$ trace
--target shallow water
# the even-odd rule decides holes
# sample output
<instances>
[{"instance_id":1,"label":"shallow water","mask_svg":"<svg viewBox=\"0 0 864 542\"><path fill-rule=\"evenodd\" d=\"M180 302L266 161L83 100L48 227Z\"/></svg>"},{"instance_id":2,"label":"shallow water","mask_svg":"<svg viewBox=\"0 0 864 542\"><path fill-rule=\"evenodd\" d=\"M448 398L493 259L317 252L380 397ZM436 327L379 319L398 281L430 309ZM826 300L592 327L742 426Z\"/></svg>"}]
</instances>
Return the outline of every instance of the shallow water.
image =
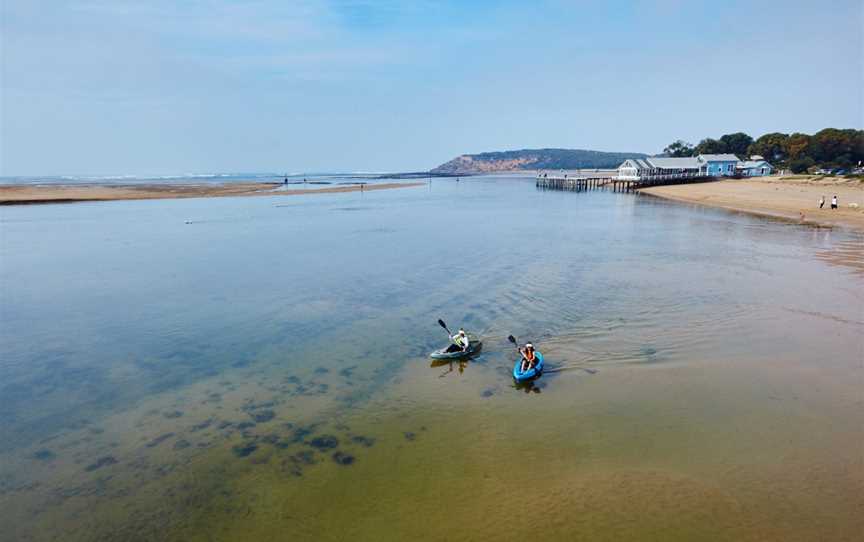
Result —
<instances>
[{"instance_id":1,"label":"shallow water","mask_svg":"<svg viewBox=\"0 0 864 542\"><path fill-rule=\"evenodd\" d=\"M2 208L0 264L0 540L217 539L365 540L523 538L617 540L854 540L864 526L864 399L864 290L860 271L864 242L858 235L604 191L569 193L537 191L531 180L477 178L388 191L289 197L139 201ZM438 317L483 335L484 352L468 363L431 363L425 355L445 341ZM537 343L550 368L535 385L515 387L509 374L515 355L506 335Z\"/></svg>"}]
</instances>

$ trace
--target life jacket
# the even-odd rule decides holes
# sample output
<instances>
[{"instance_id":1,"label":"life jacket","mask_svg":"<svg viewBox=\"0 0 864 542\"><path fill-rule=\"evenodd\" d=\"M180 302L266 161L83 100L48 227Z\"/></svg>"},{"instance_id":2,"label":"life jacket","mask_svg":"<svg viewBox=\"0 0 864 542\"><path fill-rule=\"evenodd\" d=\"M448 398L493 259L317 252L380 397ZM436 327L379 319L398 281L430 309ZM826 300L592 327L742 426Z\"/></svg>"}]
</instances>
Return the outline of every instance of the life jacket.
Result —
<instances>
[{"instance_id":1,"label":"life jacket","mask_svg":"<svg viewBox=\"0 0 864 542\"><path fill-rule=\"evenodd\" d=\"M530 350L526 348L523 354L527 361L532 362L536 361L536 357L535 352L537 352L533 349L530 349Z\"/></svg>"},{"instance_id":2,"label":"life jacket","mask_svg":"<svg viewBox=\"0 0 864 542\"><path fill-rule=\"evenodd\" d=\"M462 347L466 347L470 344L470 340L467 335L462 336L458 334L453 336L453 342L458 346Z\"/></svg>"}]
</instances>

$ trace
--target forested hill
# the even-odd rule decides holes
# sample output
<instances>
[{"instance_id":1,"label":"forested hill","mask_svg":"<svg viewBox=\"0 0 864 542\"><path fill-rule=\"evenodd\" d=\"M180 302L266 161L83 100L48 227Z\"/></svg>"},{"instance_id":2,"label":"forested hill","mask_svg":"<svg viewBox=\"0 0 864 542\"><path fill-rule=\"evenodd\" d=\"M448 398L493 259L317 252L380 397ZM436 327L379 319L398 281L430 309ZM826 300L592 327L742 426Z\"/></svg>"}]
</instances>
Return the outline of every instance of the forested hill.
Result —
<instances>
[{"instance_id":1,"label":"forested hill","mask_svg":"<svg viewBox=\"0 0 864 542\"><path fill-rule=\"evenodd\" d=\"M612 168L616 168L627 158L644 158L647 154L639 153L605 152L575 149L524 149L520 150L462 155L433 169L432 173L447 174L471 174L491 172L548 169Z\"/></svg>"}]
</instances>

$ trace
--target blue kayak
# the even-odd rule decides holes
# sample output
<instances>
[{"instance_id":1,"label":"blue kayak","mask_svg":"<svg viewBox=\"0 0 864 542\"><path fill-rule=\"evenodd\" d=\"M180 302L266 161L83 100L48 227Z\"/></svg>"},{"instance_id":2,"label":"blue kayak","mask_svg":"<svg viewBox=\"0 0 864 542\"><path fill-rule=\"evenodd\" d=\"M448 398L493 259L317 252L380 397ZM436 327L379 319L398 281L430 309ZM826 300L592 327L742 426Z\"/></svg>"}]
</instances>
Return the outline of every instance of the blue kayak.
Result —
<instances>
[{"instance_id":1,"label":"blue kayak","mask_svg":"<svg viewBox=\"0 0 864 542\"><path fill-rule=\"evenodd\" d=\"M544 366L544 360L543 356L539 351L535 351L535 355L537 359L536 365L524 372L520 371L522 361L521 357L515 364L513 370L513 378L518 382L524 382L540 376L542 373Z\"/></svg>"}]
</instances>

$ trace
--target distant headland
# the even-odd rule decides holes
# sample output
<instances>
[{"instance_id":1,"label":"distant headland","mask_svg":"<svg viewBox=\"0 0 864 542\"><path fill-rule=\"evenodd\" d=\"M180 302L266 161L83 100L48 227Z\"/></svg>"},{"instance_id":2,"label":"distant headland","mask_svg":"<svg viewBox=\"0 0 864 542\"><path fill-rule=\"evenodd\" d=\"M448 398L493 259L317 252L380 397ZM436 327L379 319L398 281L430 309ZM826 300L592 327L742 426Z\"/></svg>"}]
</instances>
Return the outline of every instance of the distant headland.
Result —
<instances>
[{"instance_id":1,"label":"distant headland","mask_svg":"<svg viewBox=\"0 0 864 542\"><path fill-rule=\"evenodd\" d=\"M454 174L465 175L507 171L518 171L544 169L616 168L627 159L647 157L645 153L610 152L576 149L566 149L548 148L546 149L529 149L461 155L431 170L432 174Z\"/></svg>"}]
</instances>

